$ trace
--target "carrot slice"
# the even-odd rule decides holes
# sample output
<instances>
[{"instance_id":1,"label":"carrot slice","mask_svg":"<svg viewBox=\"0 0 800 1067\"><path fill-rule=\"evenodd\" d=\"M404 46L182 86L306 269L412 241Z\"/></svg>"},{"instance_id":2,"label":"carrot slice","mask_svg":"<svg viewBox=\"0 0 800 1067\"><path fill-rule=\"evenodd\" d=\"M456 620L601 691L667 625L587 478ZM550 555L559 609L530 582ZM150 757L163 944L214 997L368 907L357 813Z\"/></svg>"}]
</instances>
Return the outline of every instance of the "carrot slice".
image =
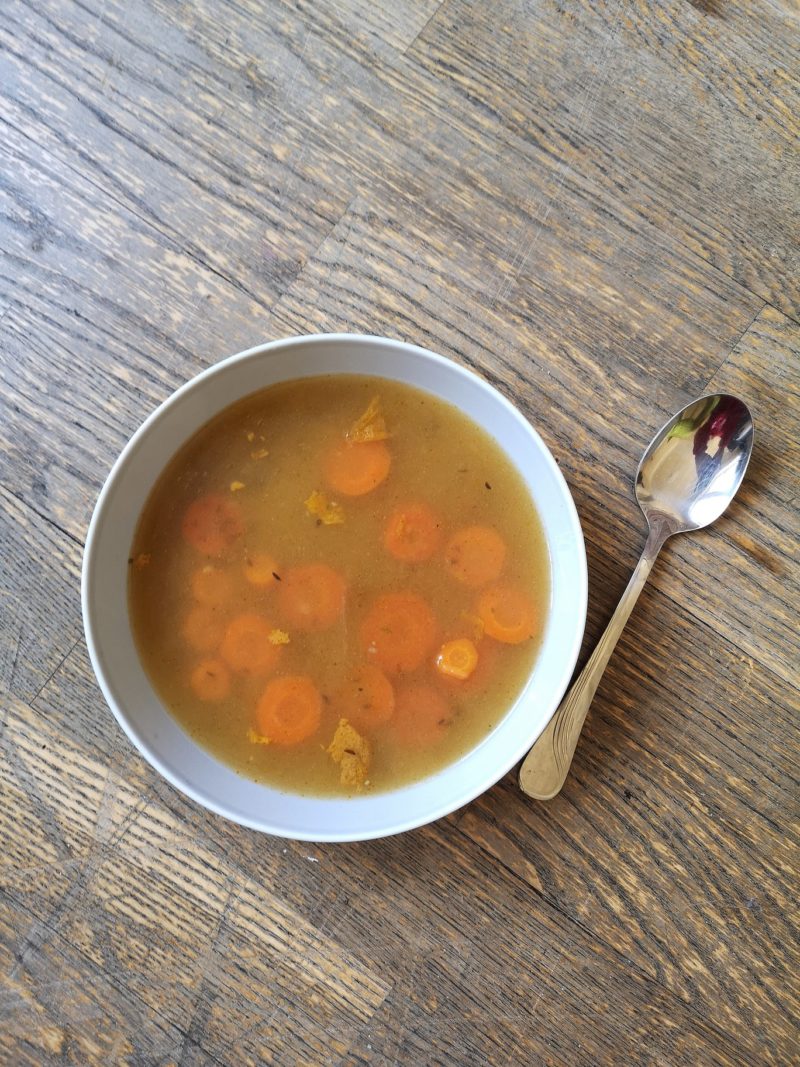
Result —
<instances>
[{"instance_id":1,"label":"carrot slice","mask_svg":"<svg viewBox=\"0 0 800 1067\"><path fill-rule=\"evenodd\" d=\"M203 702L218 702L224 699L230 693L230 672L224 663L217 659L207 659L200 662L193 670L190 677L190 685L195 695Z\"/></svg>"},{"instance_id":2,"label":"carrot slice","mask_svg":"<svg viewBox=\"0 0 800 1067\"><path fill-rule=\"evenodd\" d=\"M441 520L425 502L415 502L395 510L390 516L384 531L384 544L388 552L398 560L411 563L427 561L439 548L442 538Z\"/></svg>"},{"instance_id":3,"label":"carrot slice","mask_svg":"<svg viewBox=\"0 0 800 1067\"><path fill-rule=\"evenodd\" d=\"M484 631L486 635L506 644L518 644L534 635L537 619L535 607L529 597L516 587L504 583L490 587L482 593L478 602L477 611L484 624Z\"/></svg>"},{"instance_id":4,"label":"carrot slice","mask_svg":"<svg viewBox=\"0 0 800 1067\"><path fill-rule=\"evenodd\" d=\"M262 674L275 665L280 655L280 646L273 644L270 638L274 628L258 613L243 613L232 620L225 631L220 650L221 657L232 670L252 675Z\"/></svg>"},{"instance_id":5,"label":"carrot slice","mask_svg":"<svg viewBox=\"0 0 800 1067\"><path fill-rule=\"evenodd\" d=\"M244 531L244 525L239 507L227 498L218 494L209 494L194 501L187 509L182 520L182 532L186 541L199 552L211 556L220 556L235 543Z\"/></svg>"},{"instance_id":6,"label":"carrot slice","mask_svg":"<svg viewBox=\"0 0 800 1067\"><path fill-rule=\"evenodd\" d=\"M496 580L502 571L506 556L506 545L501 536L492 527L475 525L457 531L449 541L445 550L445 559L448 570L455 579L471 588L475 588Z\"/></svg>"},{"instance_id":7,"label":"carrot slice","mask_svg":"<svg viewBox=\"0 0 800 1067\"><path fill-rule=\"evenodd\" d=\"M351 723L358 731L370 731L383 725L391 719L394 712L395 698L393 686L382 670L377 665L367 664L355 670L334 697L333 704L337 715Z\"/></svg>"},{"instance_id":8,"label":"carrot slice","mask_svg":"<svg viewBox=\"0 0 800 1067\"><path fill-rule=\"evenodd\" d=\"M464 680L451 676L437 673L442 685L448 690L463 696L479 694L485 691L495 674L500 660L504 653L504 646L494 640L482 640L479 647L478 661L474 671Z\"/></svg>"},{"instance_id":9,"label":"carrot slice","mask_svg":"<svg viewBox=\"0 0 800 1067\"><path fill-rule=\"evenodd\" d=\"M182 630L183 637L192 648L200 652L209 652L217 649L222 640L224 632L224 621L210 605L197 605L190 610L183 623Z\"/></svg>"},{"instance_id":10,"label":"carrot slice","mask_svg":"<svg viewBox=\"0 0 800 1067\"><path fill-rule=\"evenodd\" d=\"M192 574L191 584L192 594L199 603L214 607L223 605L231 599L233 587L231 577L227 572L210 564L206 564Z\"/></svg>"},{"instance_id":11,"label":"carrot slice","mask_svg":"<svg viewBox=\"0 0 800 1067\"><path fill-rule=\"evenodd\" d=\"M246 580L253 585L262 588L267 588L274 583L277 566L273 557L265 553L248 553L246 553L243 569Z\"/></svg>"},{"instance_id":12,"label":"carrot slice","mask_svg":"<svg viewBox=\"0 0 800 1067\"><path fill-rule=\"evenodd\" d=\"M322 715L322 699L319 691L311 679L305 676L282 676L272 680L267 686L258 703L256 710L256 724L259 734L275 745L288 746L298 744L313 735L319 727Z\"/></svg>"},{"instance_id":13,"label":"carrot slice","mask_svg":"<svg viewBox=\"0 0 800 1067\"><path fill-rule=\"evenodd\" d=\"M278 608L291 629L312 632L324 630L334 624L344 612L346 586L345 581L339 573L326 564L309 564L291 568L283 573L278 589Z\"/></svg>"},{"instance_id":14,"label":"carrot slice","mask_svg":"<svg viewBox=\"0 0 800 1067\"><path fill-rule=\"evenodd\" d=\"M427 683L413 683L397 689L395 713L392 725L392 731L399 742L408 747L428 747L443 737L453 718L452 708L446 696L437 689Z\"/></svg>"},{"instance_id":15,"label":"carrot slice","mask_svg":"<svg viewBox=\"0 0 800 1067\"><path fill-rule=\"evenodd\" d=\"M360 628L361 643L369 659L376 663L388 674L393 675L414 670L420 666L435 644L437 633L436 619L427 602L417 594L411 592L388 593L378 598L371 607Z\"/></svg>"},{"instance_id":16,"label":"carrot slice","mask_svg":"<svg viewBox=\"0 0 800 1067\"><path fill-rule=\"evenodd\" d=\"M331 488L345 496L359 496L370 492L383 482L388 475L391 464L391 454L385 442L380 440L361 443L339 442L325 458L324 469L325 479Z\"/></svg>"},{"instance_id":17,"label":"carrot slice","mask_svg":"<svg viewBox=\"0 0 800 1067\"><path fill-rule=\"evenodd\" d=\"M479 659L478 652L474 644L470 639L462 637L445 643L438 652L435 662L436 667L440 674L454 679L465 680L471 676L477 667Z\"/></svg>"}]
</instances>

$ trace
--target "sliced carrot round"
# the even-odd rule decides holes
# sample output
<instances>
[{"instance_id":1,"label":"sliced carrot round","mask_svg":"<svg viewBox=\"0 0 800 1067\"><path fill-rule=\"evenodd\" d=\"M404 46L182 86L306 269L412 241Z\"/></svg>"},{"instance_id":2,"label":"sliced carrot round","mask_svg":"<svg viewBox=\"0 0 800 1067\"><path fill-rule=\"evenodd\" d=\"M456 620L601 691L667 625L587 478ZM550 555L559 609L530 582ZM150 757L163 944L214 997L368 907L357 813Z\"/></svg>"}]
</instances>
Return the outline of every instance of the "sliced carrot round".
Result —
<instances>
[{"instance_id":1,"label":"sliced carrot round","mask_svg":"<svg viewBox=\"0 0 800 1067\"><path fill-rule=\"evenodd\" d=\"M220 556L234 544L244 531L244 525L239 507L227 498L219 494L209 494L194 501L187 509L182 520L182 533L187 542L198 551L208 556Z\"/></svg>"},{"instance_id":2,"label":"sliced carrot round","mask_svg":"<svg viewBox=\"0 0 800 1067\"><path fill-rule=\"evenodd\" d=\"M313 735L319 727L322 714L322 699L319 691L311 679L305 676L282 676L272 680L267 686L257 705L256 712L256 726L258 733L275 745L288 746L298 744Z\"/></svg>"},{"instance_id":3,"label":"sliced carrot round","mask_svg":"<svg viewBox=\"0 0 800 1067\"><path fill-rule=\"evenodd\" d=\"M232 579L227 572L211 564L205 564L192 574L191 587L193 596L199 603L214 607L224 605L231 599L233 588Z\"/></svg>"},{"instance_id":4,"label":"sliced carrot round","mask_svg":"<svg viewBox=\"0 0 800 1067\"><path fill-rule=\"evenodd\" d=\"M473 672L465 680L444 674L437 674L441 682L448 690L461 696L478 694L485 691L495 674L501 657L504 651L503 646L494 640L482 640L478 650L478 662Z\"/></svg>"},{"instance_id":5,"label":"sliced carrot round","mask_svg":"<svg viewBox=\"0 0 800 1067\"><path fill-rule=\"evenodd\" d=\"M325 564L309 564L290 568L283 573L278 588L278 607L284 619L291 629L312 632L320 631L332 626L344 612L346 585L345 580L337 571Z\"/></svg>"},{"instance_id":6,"label":"sliced carrot round","mask_svg":"<svg viewBox=\"0 0 800 1067\"><path fill-rule=\"evenodd\" d=\"M504 566L506 555L506 544L500 535L492 527L475 525L457 531L449 541L445 550L445 559L448 570L455 579L471 588L476 588L498 579Z\"/></svg>"},{"instance_id":7,"label":"sliced carrot round","mask_svg":"<svg viewBox=\"0 0 800 1067\"><path fill-rule=\"evenodd\" d=\"M271 643L270 638L273 628L262 616L256 613L243 613L232 620L226 629L220 648L221 657L232 670L253 675L263 674L275 665L280 655L280 647Z\"/></svg>"},{"instance_id":8,"label":"sliced carrot round","mask_svg":"<svg viewBox=\"0 0 800 1067\"><path fill-rule=\"evenodd\" d=\"M478 664L479 658L478 651L475 645L470 639L463 637L444 643L438 653L435 660L436 667L440 674L458 680L466 680L472 675Z\"/></svg>"},{"instance_id":9,"label":"sliced carrot round","mask_svg":"<svg viewBox=\"0 0 800 1067\"><path fill-rule=\"evenodd\" d=\"M491 587L483 592L478 601L477 612L483 623L485 635L507 644L517 644L534 636L537 621L536 610L530 598L516 587L506 584L500 584Z\"/></svg>"},{"instance_id":10,"label":"sliced carrot round","mask_svg":"<svg viewBox=\"0 0 800 1067\"><path fill-rule=\"evenodd\" d=\"M393 686L382 670L377 665L367 664L355 670L334 697L334 708L338 717L347 719L357 730L368 732L388 722L394 716L395 698Z\"/></svg>"},{"instance_id":11,"label":"sliced carrot round","mask_svg":"<svg viewBox=\"0 0 800 1067\"><path fill-rule=\"evenodd\" d=\"M425 502L416 502L396 509L390 516L384 531L384 544L388 552L397 559L408 563L421 562L430 559L440 546L442 539L441 520Z\"/></svg>"},{"instance_id":12,"label":"sliced carrot round","mask_svg":"<svg viewBox=\"0 0 800 1067\"><path fill-rule=\"evenodd\" d=\"M224 635L224 621L217 611L208 605L200 604L192 608L185 618L182 627L182 634L189 645L195 650L201 652L209 652L218 648Z\"/></svg>"},{"instance_id":13,"label":"sliced carrot round","mask_svg":"<svg viewBox=\"0 0 800 1067\"><path fill-rule=\"evenodd\" d=\"M273 557L265 553L247 553L244 560L243 572L247 581L258 588L267 588L275 583L276 579L277 566Z\"/></svg>"},{"instance_id":14,"label":"sliced carrot round","mask_svg":"<svg viewBox=\"0 0 800 1067\"><path fill-rule=\"evenodd\" d=\"M324 472L327 483L336 491L347 496L359 496L370 492L383 482L388 475L391 464L391 454L384 440L362 443L339 442L325 458Z\"/></svg>"},{"instance_id":15,"label":"sliced carrot round","mask_svg":"<svg viewBox=\"0 0 800 1067\"><path fill-rule=\"evenodd\" d=\"M362 646L369 659L391 675L412 671L419 667L435 645L437 633L436 619L427 602L417 594L410 592L384 594L375 601L361 625L360 636Z\"/></svg>"},{"instance_id":16,"label":"sliced carrot round","mask_svg":"<svg viewBox=\"0 0 800 1067\"><path fill-rule=\"evenodd\" d=\"M190 685L195 695L203 702L218 702L226 698L230 691L230 673L225 664L217 658L202 660L193 670L190 677Z\"/></svg>"},{"instance_id":17,"label":"sliced carrot round","mask_svg":"<svg viewBox=\"0 0 800 1067\"><path fill-rule=\"evenodd\" d=\"M398 688L396 695L395 715L392 724L392 732L400 743L408 747L427 747L441 739L452 721L453 712L447 697L435 687L426 683L413 683Z\"/></svg>"}]
</instances>

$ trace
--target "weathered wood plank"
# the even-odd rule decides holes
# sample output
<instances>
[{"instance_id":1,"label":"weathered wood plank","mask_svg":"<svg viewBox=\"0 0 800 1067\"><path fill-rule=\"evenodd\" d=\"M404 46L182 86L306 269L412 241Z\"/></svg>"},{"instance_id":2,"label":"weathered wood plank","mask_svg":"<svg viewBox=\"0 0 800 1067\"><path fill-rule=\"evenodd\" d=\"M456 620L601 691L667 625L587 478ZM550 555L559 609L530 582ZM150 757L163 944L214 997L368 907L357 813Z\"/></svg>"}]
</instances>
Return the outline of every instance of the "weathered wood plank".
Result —
<instances>
[{"instance_id":1,"label":"weathered wood plank","mask_svg":"<svg viewBox=\"0 0 800 1067\"><path fill-rule=\"evenodd\" d=\"M327 1031L346 1032L363 1024L382 1003L390 987L362 964L347 963L348 954L325 930L314 927L269 889L241 874L225 858L219 858L191 835L191 824L175 820L152 793L153 773L126 749L121 758L108 764L59 728L59 723L20 704L12 704L1 741L5 802L0 837L6 845L2 867L4 892L30 910L35 900L48 938L56 934L74 947L101 972L117 975L124 988L190 1037L200 998L229 1004L213 1011L221 1058L241 1033L243 1015L232 1008L251 1002L259 1028L293 1009L295 1025L302 1026L320 1054ZM15 829L21 822L35 831L21 839ZM94 707L106 717L106 729L113 729L107 710Z\"/></svg>"},{"instance_id":2,"label":"weathered wood plank","mask_svg":"<svg viewBox=\"0 0 800 1067\"><path fill-rule=\"evenodd\" d=\"M724 3L702 0L692 3L655 3L650 0L639 0L633 13L629 13L612 1L580 4L584 11L605 21L611 31L621 34L626 42L642 44L669 62L673 68L673 76L703 82L703 87L723 112L732 109L749 121L753 120L771 127L784 145L791 146L800 132L800 121L791 101L799 99L791 74L798 47L798 10L793 2L762 0L745 3L729 0ZM759 139L759 126L747 126L754 138Z\"/></svg>"},{"instance_id":3,"label":"weathered wood plank","mask_svg":"<svg viewBox=\"0 0 800 1067\"><path fill-rule=\"evenodd\" d=\"M280 108L307 107L300 73L308 35L302 22L275 20L267 70L252 47L236 51L249 35L239 34L221 10L211 24L202 8L117 3L37 5L17 0L6 8L0 39L3 55L3 116L181 246L184 254L203 261L252 300L267 307L342 211L347 191L333 189L324 171L310 167L302 146L284 120ZM226 56L228 69L216 67L220 50Z\"/></svg>"},{"instance_id":4,"label":"weathered wood plank","mask_svg":"<svg viewBox=\"0 0 800 1067\"><path fill-rule=\"evenodd\" d=\"M519 135L531 139L565 171L577 170L603 191L604 208L622 218L631 213L683 241L687 247L790 315L800 316L800 223L796 192L800 178L799 128L800 96L795 72L800 61L797 15L781 3L725 4L718 18L706 5L639 3L634 11L624 4L530 3L526 0L504 0L490 7L465 0L450 0L434 15L408 56L459 89L471 103L477 102Z\"/></svg>"},{"instance_id":5,"label":"weathered wood plank","mask_svg":"<svg viewBox=\"0 0 800 1067\"><path fill-rule=\"evenodd\" d=\"M50 1064L79 1063L99 1067L111 1063L165 1063L181 1049L182 1034L117 987L112 976L91 965L60 936L53 936L36 916L18 903L3 897L0 906L0 963L4 976L2 1023L0 1027L0 1054L5 1062L34 1067Z\"/></svg>"},{"instance_id":6,"label":"weathered wood plank","mask_svg":"<svg viewBox=\"0 0 800 1067\"><path fill-rule=\"evenodd\" d=\"M260 115L268 114L269 153L286 157L310 185L324 179L338 190L337 210L357 192L385 189L432 208L458 230L463 211L502 203L500 224L491 216L485 219L485 232L515 243L511 257L526 258L533 232L563 188L588 201L600 220L610 212L599 185L579 168L565 166L563 157L543 151L527 130L510 129L503 118L434 74L386 49L378 55L345 19L301 5L282 6L280 17L216 0L189 9L155 4L133 42L147 41L168 73L177 65L185 77L147 113L147 143L189 144L196 158L191 167L218 167L220 151L237 181L245 183L267 166ZM103 168L92 172L93 179L165 229L169 225L159 204L147 203L175 179L171 172L140 192L129 188L132 173L151 166L149 159L129 158L131 110L107 93L99 94L95 83L113 75L112 57L130 49L125 9L111 4L96 12L104 33L122 35L104 54L103 65L81 90L92 94L92 109L64 114L41 89L37 73L16 72L2 105L11 122L32 122L36 137L71 165L87 167L102 156ZM60 7L51 34L63 27L82 42L86 10ZM196 144L198 122L186 130L185 95L191 90L192 104L213 127L213 142ZM648 235L653 229L648 220L619 203L612 207L622 226ZM293 196L293 175L278 168L269 170L271 196ZM594 81L575 79L571 88L577 110L593 108ZM213 211L214 235L195 251L213 264L219 253L219 227ZM242 90L254 68L263 85L255 105ZM85 62L74 62L59 77L84 78ZM28 13L24 8L17 32L28 34ZM42 48L38 28L25 53ZM603 41L586 52L588 63L594 62ZM243 146L259 151L258 158L242 158ZM202 229L191 219L191 234L199 242ZM192 55L184 70L173 56ZM225 251L229 259L241 255L238 244ZM172 53L160 52L163 40L173 41ZM188 190L192 203L203 198L195 188ZM254 271L247 257L238 270ZM47 62L59 62L58 52L49 52ZM263 70L262 56L275 57Z\"/></svg>"},{"instance_id":7,"label":"weathered wood plank","mask_svg":"<svg viewBox=\"0 0 800 1067\"><path fill-rule=\"evenodd\" d=\"M297 11L328 36L340 34L353 40L357 47L383 54L378 42L383 42L398 51L406 50L445 0L404 0L403 4L390 6L373 3L369 0L350 0L345 4L332 0L297 0L293 3L284 4L284 18L289 11ZM254 3L249 6L251 15L257 17L263 13L263 5Z\"/></svg>"},{"instance_id":8,"label":"weathered wood plank","mask_svg":"<svg viewBox=\"0 0 800 1067\"><path fill-rule=\"evenodd\" d=\"M6 253L2 270L9 292L9 309L0 323L0 383L0 475L11 490L78 540L83 538L95 496L116 454L144 417L185 379L223 355L261 340L267 315L262 307L130 211L124 211L89 181L59 167L43 150L8 126L2 150L10 165L0 195L0 240Z\"/></svg>"},{"instance_id":9,"label":"weathered wood plank","mask_svg":"<svg viewBox=\"0 0 800 1067\"><path fill-rule=\"evenodd\" d=\"M796 796L796 720L784 688L770 672L753 666L706 630L704 640L692 618L675 619L673 606L655 591L648 591L598 697L562 805L530 805L510 780L467 809L456 820L459 827L555 905L616 950L622 958L697 1007L713 1007L714 1017L728 1020L732 1034L746 1025L765 1049L790 1049L793 869L797 829L780 799ZM304 853L326 860L326 850L291 845L294 867L255 835L226 826L156 783L155 791L217 856L277 887L314 922L328 922L340 896L364 898L360 857L333 881L315 865L303 867ZM104 737L119 731L99 729L106 715L100 696L92 694L85 654L78 647L37 699L37 709L70 738ZM434 928L422 920L425 891L393 876L394 893L415 893L415 906L395 900L399 930L416 931L416 954L435 952ZM379 951L382 933L369 923L377 898L389 899L384 878L365 898L355 941ZM465 933L454 951L471 952L470 939ZM747 694L747 716L737 717L742 692ZM133 786L130 803L146 787Z\"/></svg>"},{"instance_id":10,"label":"weathered wood plank","mask_svg":"<svg viewBox=\"0 0 800 1067\"><path fill-rule=\"evenodd\" d=\"M798 932L792 900L796 890L796 855L799 842L797 694L765 668L742 655L715 632L683 612L654 589L646 590L602 683L562 795L547 806L524 800L512 777L463 812L459 826L549 900L675 992L706 1011L734 1033L745 1027L771 1056L771 1062L785 1062L795 1045L793 1015L799 990L793 963Z\"/></svg>"},{"instance_id":11,"label":"weathered wood plank","mask_svg":"<svg viewBox=\"0 0 800 1067\"><path fill-rule=\"evenodd\" d=\"M0 486L0 667L0 697L9 692L26 699L33 699L75 644L81 634L78 583L80 564L80 546L68 536L44 520L4 487Z\"/></svg>"},{"instance_id":12,"label":"weathered wood plank","mask_svg":"<svg viewBox=\"0 0 800 1067\"><path fill-rule=\"evenodd\" d=\"M16 1063L459 1064L782 1064L796 1059L797 734L796 633L797 343L792 322L768 305L796 314L796 86L789 82L796 21L784 4L597 4L416 0L394 7L357 0L204 0L179 6L162 0L11 0L0 28L0 380L1 574L0 945L4 965L0 1058ZM340 848L274 840L226 823L179 795L137 756L102 703L79 632L79 547L100 481L129 433L176 385L218 357L275 335L348 328L405 337L470 364L519 404L553 448L572 487L587 536L591 586L587 646L596 638L626 581L644 536L630 481L643 445L670 412L708 386L742 392L756 414L757 452L737 503L711 531L669 545L608 669L563 795L547 807L527 801L510 778L458 814L409 836Z\"/></svg>"},{"instance_id":13,"label":"weathered wood plank","mask_svg":"<svg viewBox=\"0 0 800 1067\"><path fill-rule=\"evenodd\" d=\"M743 397L752 409L756 430L754 454L739 495L723 518L709 530L674 540L653 575L654 583L676 601L686 603L698 618L708 620L748 656L779 674L790 685L797 685L800 644L797 621L800 598L800 564L797 553L800 532L797 495L800 484L800 326L770 307L764 309L708 384L709 391L730 391Z\"/></svg>"},{"instance_id":14,"label":"weathered wood plank","mask_svg":"<svg viewBox=\"0 0 800 1067\"><path fill-rule=\"evenodd\" d=\"M304 847L316 864L294 851L295 874L317 898L313 924L280 900L269 873L286 862L280 845L243 832L244 850L237 850L223 820L211 819L212 837L196 833L206 816L189 805L196 818L176 820L147 787L152 774L138 763L110 771L36 712L15 704L1 742L15 819L36 820L47 843L69 851L62 857L83 860L79 874L43 921L48 942L57 936L168 1022L178 1025L192 1041L225 1063L232 1053L259 1058L268 1050L316 1056L347 1053L394 985L401 992L411 1014L398 1037L403 1055L430 1045L445 1063L463 1047L466 1063L507 1063L508 1039L542 1053L540 1037L528 1031L532 1010L562 1055L582 1054L582 1062L609 1062L614 1047L634 1050L655 1025L654 1054L669 1052L674 1063L692 1063L704 1047L714 1047L721 1063L735 1063L749 1044L698 1017L691 1008L546 906L530 911L525 884L472 851L451 820L434 829L367 846ZM23 903L25 886L18 876L6 891ZM48 861L38 845L29 867L38 868ZM563 1033L554 1033L554 1012L564 1020ZM604 1020L587 1019L591 1001ZM391 987L376 976L391 967ZM445 892L445 885L459 885L459 894ZM601 973L606 988L597 1002Z\"/></svg>"},{"instance_id":15,"label":"weathered wood plank","mask_svg":"<svg viewBox=\"0 0 800 1067\"><path fill-rule=\"evenodd\" d=\"M525 258L519 259L517 237L507 241L497 235L504 209L482 203L463 215L459 234L435 214L397 198L356 200L273 310L288 327L300 331L347 328L402 336L475 362L479 369L520 392L535 378L537 388L563 391L565 417L574 428L581 401L595 394L611 427L624 420L609 409L619 407L629 390L656 405L673 404L675 396L690 396L704 384L764 304L703 264L691 261L667 242L655 254L653 242L597 216L587 202L565 195L550 206L546 223L532 226ZM312 304L304 297L309 286L316 296ZM574 395L588 376L585 394ZM481 359L471 351L481 345Z\"/></svg>"}]
</instances>

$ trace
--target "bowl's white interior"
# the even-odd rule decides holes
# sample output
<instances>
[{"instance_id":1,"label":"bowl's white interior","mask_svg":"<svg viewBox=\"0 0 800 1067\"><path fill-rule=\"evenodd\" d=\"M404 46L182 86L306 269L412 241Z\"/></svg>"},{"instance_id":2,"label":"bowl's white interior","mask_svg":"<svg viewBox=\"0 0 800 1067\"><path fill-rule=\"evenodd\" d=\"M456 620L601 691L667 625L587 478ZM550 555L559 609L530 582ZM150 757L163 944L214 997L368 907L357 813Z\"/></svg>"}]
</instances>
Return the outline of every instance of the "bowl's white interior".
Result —
<instances>
[{"instance_id":1,"label":"bowl's white interior","mask_svg":"<svg viewBox=\"0 0 800 1067\"><path fill-rule=\"evenodd\" d=\"M202 804L242 824L283 836L315 840L365 839L407 830L453 811L495 783L521 758L551 717L569 681L580 646L586 616L586 560L581 529L569 491L549 451L525 419L493 388L453 362L402 342L359 336L325 335L274 342L235 356L213 367L182 387L146 421L124 449L103 488L89 530L83 567L83 610L89 653L102 690L117 719L145 757L176 786ZM209 418L239 398L278 381L329 373L364 373L395 379L419 387L451 402L491 433L517 466L529 488L543 522L552 568L552 600L540 655L526 687L507 716L474 750L436 775L402 790L347 799L302 798L246 780L199 748L162 706L142 667L133 640L127 609L127 560L134 529L145 500L168 459Z\"/></svg>"}]
</instances>

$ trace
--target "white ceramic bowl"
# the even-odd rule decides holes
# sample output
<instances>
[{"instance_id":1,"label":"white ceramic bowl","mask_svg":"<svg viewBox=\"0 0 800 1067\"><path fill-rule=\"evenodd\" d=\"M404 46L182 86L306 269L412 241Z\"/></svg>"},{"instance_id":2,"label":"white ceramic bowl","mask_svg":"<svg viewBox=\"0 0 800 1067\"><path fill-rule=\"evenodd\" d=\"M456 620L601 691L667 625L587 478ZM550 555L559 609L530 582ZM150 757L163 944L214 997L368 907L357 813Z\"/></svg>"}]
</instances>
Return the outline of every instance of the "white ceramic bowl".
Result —
<instances>
[{"instance_id":1,"label":"white ceramic bowl","mask_svg":"<svg viewBox=\"0 0 800 1067\"><path fill-rule=\"evenodd\" d=\"M550 452L523 416L491 386L454 362L403 342L358 335L321 335L282 340L256 347L213 366L180 388L143 423L118 458L101 492L89 527L83 564L82 603L88 650L100 686L117 720L145 758L175 786L207 808L246 826L289 838L325 841L370 839L409 830L452 812L492 786L524 755L552 717L572 674L585 624L587 592L586 560L581 528L569 490ZM452 765L422 781L392 792L341 799L300 797L244 779L196 744L162 705L141 665L132 634L127 606L127 560L136 523L147 496L173 453L213 415L243 396L280 381L330 373L370 374L408 383L456 405L492 435L519 469L535 502L544 527L551 563L551 603L541 650L527 684L511 710L483 741Z\"/></svg>"}]
</instances>

